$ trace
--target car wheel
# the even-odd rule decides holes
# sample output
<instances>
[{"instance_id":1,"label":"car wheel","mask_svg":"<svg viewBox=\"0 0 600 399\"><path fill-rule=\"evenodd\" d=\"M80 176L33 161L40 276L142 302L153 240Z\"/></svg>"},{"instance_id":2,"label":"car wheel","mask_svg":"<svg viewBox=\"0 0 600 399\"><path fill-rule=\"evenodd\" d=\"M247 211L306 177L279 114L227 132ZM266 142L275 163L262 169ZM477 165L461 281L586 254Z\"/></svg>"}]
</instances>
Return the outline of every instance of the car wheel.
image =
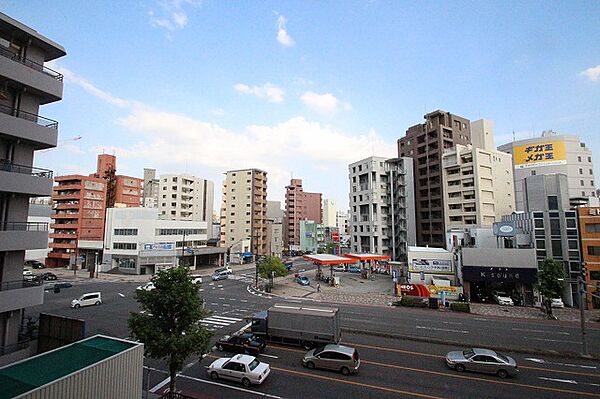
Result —
<instances>
[{"instance_id":1,"label":"car wheel","mask_svg":"<svg viewBox=\"0 0 600 399\"><path fill-rule=\"evenodd\" d=\"M74 307L76 309L80 308L80 304L75 304Z\"/></svg>"},{"instance_id":2,"label":"car wheel","mask_svg":"<svg viewBox=\"0 0 600 399\"><path fill-rule=\"evenodd\" d=\"M308 363L307 361L306 367L309 369L313 369L315 368L315 364L311 361L309 361Z\"/></svg>"},{"instance_id":3,"label":"car wheel","mask_svg":"<svg viewBox=\"0 0 600 399\"><path fill-rule=\"evenodd\" d=\"M455 370L459 372L461 372L465 371L465 369L464 365L460 364L458 364L455 366Z\"/></svg>"},{"instance_id":4,"label":"car wheel","mask_svg":"<svg viewBox=\"0 0 600 399\"><path fill-rule=\"evenodd\" d=\"M502 369L499 369L497 373L498 377L504 379L508 377L508 372L506 370Z\"/></svg>"},{"instance_id":5,"label":"car wheel","mask_svg":"<svg viewBox=\"0 0 600 399\"><path fill-rule=\"evenodd\" d=\"M219 378L218 373L214 371L210 373L210 376L212 380L218 380Z\"/></svg>"},{"instance_id":6,"label":"car wheel","mask_svg":"<svg viewBox=\"0 0 600 399\"><path fill-rule=\"evenodd\" d=\"M350 370L346 367L342 367L341 370L342 375L346 376L350 374Z\"/></svg>"},{"instance_id":7,"label":"car wheel","mask_svg":"<svg viewBox=\"0 0 600 399\"><path fill-rule=\"evenodd\" d=\"M223 345L219 344L218 343L217 348L219 351L223 351L224 350Z\"/></svg>"},{"instance_id":8,"label":"car wheel","mask_svg":"<svg viewBox=\"0 0 600 399\"><path fill-rule=\"evenodd\" d=\"M98 306L102 303L100 301L96 301L95 304L95 306Z\"/></svg>"},{"instance_id":9,"label":"car wheel","mask_svg":"<svg viewBox=\"0 0 600 399\"><path fill-rule=\"evenodd\" d=\"M250 387L251 383L249 379L248 378L244 378L243 377L242 382L245 387Z\"/></svg>"}]
</instances>

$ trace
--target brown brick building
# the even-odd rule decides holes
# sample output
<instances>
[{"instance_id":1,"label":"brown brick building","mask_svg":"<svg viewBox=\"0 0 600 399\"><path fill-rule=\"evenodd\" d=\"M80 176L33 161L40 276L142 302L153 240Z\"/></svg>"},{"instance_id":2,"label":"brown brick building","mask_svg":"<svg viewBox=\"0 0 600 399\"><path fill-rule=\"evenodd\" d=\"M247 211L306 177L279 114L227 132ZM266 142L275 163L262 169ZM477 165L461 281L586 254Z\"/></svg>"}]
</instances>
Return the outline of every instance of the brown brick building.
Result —
<instances>
[{"instance_id":1,"label":"brown brick building","mask_svg":"<svg viewBox=\"0 0 600 399\"><path fill-rule=\"evenodd\" d=\"M587 291L599 295L598 286L600 283L600 207L581 207L577 209L578 214L581 244L582 261L586 266L587 271L585 277L587 285ZM588 309L596 309L600 308L600 300L587 295L587 303Z\"/></svg>"},{"instance_id":2,"label":"brown brick building","mask_svg":"<svg viewBox=\"0 0 600 399\"><path fill-rule=\"evenodd\" d=\"M322 197L322 193L312 193L303 191L302 183L302 179L291 179L290 185L286 187L284 224L283 228L284 248L290 249L290 245L300 246L300 229L299 220L311 220L321 225L323 218L323 212L321 203Z\"/></svg>"}]
</instances>

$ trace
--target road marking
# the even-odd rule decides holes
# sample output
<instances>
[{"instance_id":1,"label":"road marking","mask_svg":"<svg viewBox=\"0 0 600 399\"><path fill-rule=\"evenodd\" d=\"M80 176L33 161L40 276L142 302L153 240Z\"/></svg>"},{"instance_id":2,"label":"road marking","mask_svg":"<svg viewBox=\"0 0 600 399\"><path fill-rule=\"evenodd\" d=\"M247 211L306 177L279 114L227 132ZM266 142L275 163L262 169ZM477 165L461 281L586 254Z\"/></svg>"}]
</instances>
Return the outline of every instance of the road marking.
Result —
<instances>
[{"instance_id":1,"label":"road marking","mask_svg":"<svg viewBox=\"0 0 600 399\"><path fill-rule=\"evenodd\" d=\"M555 334L566 335L570 335L570 333L566 332L555 331L547 330L549 331L543 330L524 329L522 328L512 328L512 332L513 331L530 332L548 334L546 333Z\"/></svg>"},{"instance_id":2,"label":"road marking","mask_svg":"<svg viewBox=\"0 0 600 399\"><path fill-rule=\"evenodd\" d=\"M538 379L549 381L565 383L578 385L577 381L573 380L558 379L543 377L538 377Z\"/></svg>"},{"instance_id":3,"label":"road marking","mask_svg":"<svg viewBox=\"0 0 600 399\"><path fill-rule=\"evenodd\" d=\"M247 300L242 299L241 301L240 299L240 301L245 303L249 301Z\"/></svg>"},{"instance_id":4,"label":"road marking","mask_svg":"<svg viewBox=\"0 0 600 399\"><path fill-rule=\"evenodd\" d=\"M563 366L572 367L576 367L588 369L597 369L597 366L582 365L567 363L552 362L548 362L543 359L531 358L525 358L525 360L528 360L537 363L542 364L546 364Z\"/></svg>"},{"instance_id":5,"label":"road marking","mask_svg":"<svg viewBox=\"0 0 600 399\"><path fill-rule=\"evenodd\" d=\"M235 390L259 396L271 398L276 399L281 399L281 397L279 396L251 390L239 387L229 385L209 380L202 379L186 375L180 375L179 377L195 381L212 385L218 386Z\"/></svg>"},{"instance_id":6,"label":"road marking","mask_svg":"<svg viewBox=\"0 0 600 399\"><path fill-rule=\"evenodd\" d=\"M207 318L200 320L200 323L206 323L218 325L225 326L232 324L231 322L226 322L222 320L215 320L210 318Z\"/></svg>"},{"instance_id":7,"label":"road marking","mask_svg":"<svg viewBox=\"0 0 600 399\"><path fill-rule=\"evenodd\" d=\"M226 321L231 321L235 322L244 320L243 319L220 316L214 315L216 316L211 316L211 318L218 319L222 319Z\"/></svg>"},{"instance_id":8,"label":"road marking","mask_svg":"<svg viewBox=\"0 0 600 399\"><path fill-rule=\"evenodd\" d=\"M469 331L463 330L447 329L430 327L422 326L416 326L417 329L421 329L438 331L455 332L465 334L469 334Z\"/></svg>"},{"instance_id":9,"label":"road marking","mask_svg":"<svg viewBox=\"0 0 600 399\"><path fill-rule=\"evenodd\" d=\"M221 297L217 298L220 300L224 300L227 298Z\"/></svg>"},{"instance_id":10,"label":"road marking","mask_svg":"<svg viewBox=\"0 0 600 399\"><path fill-rule=\"evenodd\" d=\"M483 321L488 321L488 319L482 318L474 318L474 320Z\"/></svg>"},{"instance_id":11,"label":"road marking","mask_svg":"<svg viewBox=\"0 0 600 399\"><path fill-rule=\"evenodd\" d=\"M160 382L150 389L150 392L154 393L164 386L168 383L170 382L170 376Z\"/></svg>"},{"instance_id":12,"label":"road marking","mask_svg":"<svg viewBox=\"0 0 600 399\"><path fill-rule=\"evenodd\" d=\"M125 295L121 293L118 293L119 296L123 298L125 298Z\"/></svg>"},{"instance_id":13,"label":"road marking","mask_svg":"<svg viewBox=\"0 0 600 399\"><path fill-rule=\"evenodd\" d=\"M259 354L259 356L272 358L276 359L280 358L278 356L265 354Z\"/></svg>"},{"instance_id":14,"label":"road marking","mask_svg":"<svg viewBox=\"0 0 600 399\"><path fill-rule=\"evenodd\" d=\"M218 305L218 303L209 303L212 305Z\"/></svg>"},{"instance_id":15,"label":"road marking","mask_svg":"<svg viewBox=\"0 0 600 399\"><path fill-rule=\"evenodd\" d=\"M521 338L540 341L551 342L557 342L568 343L581 344L581 341L574 341L562 340L546 338L529 337L525 336Z\"/></svg>"},{"instance_id":16,"label":"road marking","mask_svg":"<svg viewBox=\"0 0 600 399\"><path fill-rule=\"evenodd\" d=\"M228 304L222 304L222 306L226 307L230 307L232 305Z\"/></svg>"}]
</instances>

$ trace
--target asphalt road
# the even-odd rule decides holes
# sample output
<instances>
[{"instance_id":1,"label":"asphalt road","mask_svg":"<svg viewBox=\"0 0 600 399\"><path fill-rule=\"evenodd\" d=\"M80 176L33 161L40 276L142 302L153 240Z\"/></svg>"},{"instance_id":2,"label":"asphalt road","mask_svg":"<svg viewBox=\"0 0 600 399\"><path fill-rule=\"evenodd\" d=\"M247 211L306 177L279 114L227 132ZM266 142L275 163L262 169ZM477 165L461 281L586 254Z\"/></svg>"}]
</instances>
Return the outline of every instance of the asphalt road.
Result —
<instances>
[{"instance_id":1,"label":"asphalt road","mask_svg":"<svg viewBox=\"0 0 600 399\"><path fill-rule=\"evenodd\" d=\"M301 348L270 345L260 359L271 365L272 373L263 385L246 389L235 383L209 381L204 367L217 357L230 355L215 350L199 364L197 358L190 358L178 379L178 388L193 397L204 398L269 396L290 398L345 397L381 398L394 397L450 398L458 397L515 398L529 397L544 398L600 397L600 363L592 361L509 352L519 363L522 372L517 378L505 380L481 374L458 373L446 367L442 357L449 351L456 349L457 345L443 345L380 336L388 333L440 339L460 340L463 346L507 345L524 350L529 347L578 351L577 325L567 323L495 318L417 309L339 305L342 313L343 343L358 348L362 361L359 375L345 377L336 373L304 369L299 362L304 352ZM127 320L130 312L139 311L134 297L135 283L83 281L57 294L51 291L46 293L44 305L28 309L28 314L35 316L41 311L86 320L87 335L100 333L123 338L128 337ZM244 327L247 318L257 311L265 309L282 299L253 295L246 288L253 278L253 269L237 273L237 278L213 283L206 278L202 290L207 309L213 312L202 323L214 331L214 339ZM169 385L163 361L145 359L144 386L159 394ZM100 306L75 309L69 308L70 300L84 293L101 290L104 304ZM593 351L599 352L600 331L593 329L589 333Z\"/></svg>"}]
</instances>

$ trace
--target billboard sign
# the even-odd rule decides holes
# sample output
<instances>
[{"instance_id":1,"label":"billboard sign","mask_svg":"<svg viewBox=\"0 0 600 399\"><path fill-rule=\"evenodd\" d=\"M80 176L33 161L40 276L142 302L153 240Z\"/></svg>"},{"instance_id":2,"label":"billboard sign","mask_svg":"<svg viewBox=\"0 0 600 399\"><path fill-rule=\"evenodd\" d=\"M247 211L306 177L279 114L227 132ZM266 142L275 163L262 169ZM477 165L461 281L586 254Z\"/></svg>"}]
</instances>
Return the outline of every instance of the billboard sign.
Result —
<instances>
[{"instance_id":1,"label":"billboard sign","mask_svg":"<svg viewBox=\"0 0 600 399\"><path fill-rule=\"evenodd\" d=\"M175 248L175 244L173 243L145 243L147 244L143 244L143 250L146 251L151 251L170 250L174 250Z\"/></svg>"},{"instance_id":2,"label":"billboard sign","mask_svg":"<svg viewBox=\"0 0 600 399\"><path fill-rule=\"evenodd\" d=\"M413 296L427 298L441 298L443 292L446 298L456 300L460 297L458 295L463 293L463 287L447 286L442 286L418 284L410 284L404 283L399 285L401 296Z\"/></svg>"},{"instance_id":3,"label":"billboard sign","mask_svg":"<svg viewBox=\"0 0 600 399\"><path fill-rule=\"evenodd\" d=\"M566 156L565 141L547 141L539 143L522 145L514 147L513 156L515 169L521 169L542 166L546 166L566 164Z\"/></svg>"},{"instance_id":4,"label":"billboard sign","mask_svg":"<svg viewBox=\"0 0 600 399\"><path fill-rule=\"evenodd\" d=\"M504 237L514 237L516 234L516 230L514 221L506 221L502 222L497 222L493 223L493 232L495 236Z\"/></svg>"},{"instance_id":5,"label":"billboard sign","mask_svg":"<svg viewBox=\"0 0 600 399\"><path fill-rule=\"evenodd\" d=\"M331 238L334 243L338 243L340 240L340 234L337 232L332 232L331 234Z\"/></svg>"},{"instance_id":6,"label":"billboard sign","mask_svg":"<svg viewBox=\"0 0 600 399\"><path fill-rule=\"evenodd\" d=\"M453 274L452 264L451 260L431 259L413 259L409 266L409 271L413 273L421 273L421 272L429 274Z\"/></svg>"}]
</instances>

